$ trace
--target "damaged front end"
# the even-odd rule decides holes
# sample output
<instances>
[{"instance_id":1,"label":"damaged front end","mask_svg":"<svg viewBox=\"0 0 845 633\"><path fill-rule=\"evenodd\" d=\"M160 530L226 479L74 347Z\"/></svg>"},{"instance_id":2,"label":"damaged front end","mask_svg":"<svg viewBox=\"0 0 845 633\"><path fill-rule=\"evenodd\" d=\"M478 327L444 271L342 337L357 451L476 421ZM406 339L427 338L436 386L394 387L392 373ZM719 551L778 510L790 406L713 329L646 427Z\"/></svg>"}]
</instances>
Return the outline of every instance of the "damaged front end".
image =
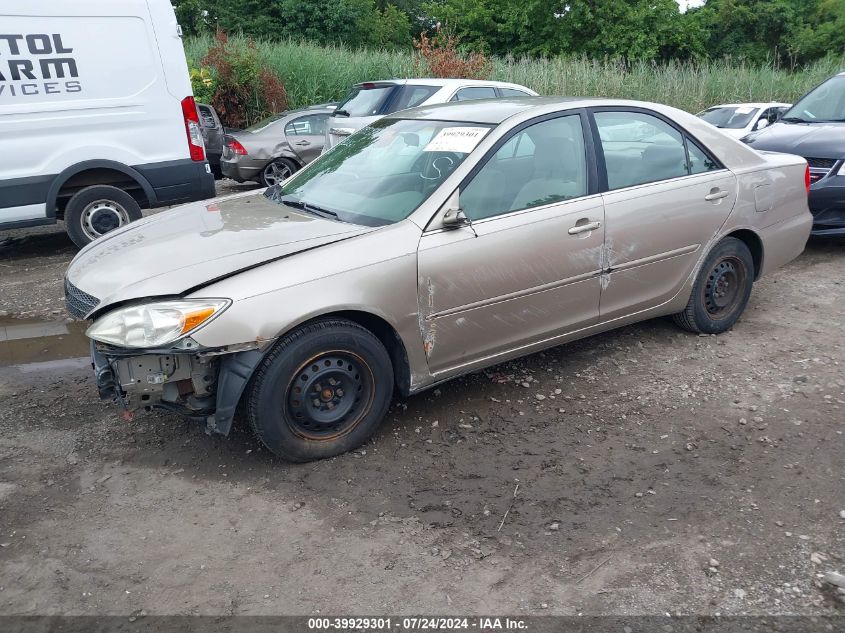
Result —
<instances>
[{"instance_id":1,"label":"damaged front end","mask_svg":"<svg viewBox=\"0 0 845 633\"><path fill-rule=\"evenodd\" d=\"M102 399L112 400L122 408L126 419L131 420L137 410L166 410L202 423L208 433L229 434L238 403L251 376L272 341L215 349L202 349L190 339L184 339L174 348L149 350L128 349L93 341L91 347L92 360L99 394Z\"/></svg>"}]
</instances>

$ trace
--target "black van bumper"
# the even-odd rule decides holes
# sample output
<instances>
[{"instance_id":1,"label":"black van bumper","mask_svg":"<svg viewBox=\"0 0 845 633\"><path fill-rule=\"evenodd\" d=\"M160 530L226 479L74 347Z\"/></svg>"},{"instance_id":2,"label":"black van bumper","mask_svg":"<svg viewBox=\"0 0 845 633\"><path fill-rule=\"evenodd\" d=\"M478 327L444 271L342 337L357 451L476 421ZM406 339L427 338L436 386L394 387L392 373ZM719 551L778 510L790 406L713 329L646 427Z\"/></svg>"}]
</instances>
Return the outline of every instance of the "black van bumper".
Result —
<instances>
[{"instance_id":1,"label":"black van bumper","mask_svg":"<svg viewBox=\"0 0 845 633\"><path fill-rule=\"evenodd\" d=\"M215 184L215 179L207 162L197 162L187 159L135 166L136 170L148 181L153 190L156 200L151 202L151 206L158 207L191 202L211 198L216 195Z\"/></svg>"}]
</instances>

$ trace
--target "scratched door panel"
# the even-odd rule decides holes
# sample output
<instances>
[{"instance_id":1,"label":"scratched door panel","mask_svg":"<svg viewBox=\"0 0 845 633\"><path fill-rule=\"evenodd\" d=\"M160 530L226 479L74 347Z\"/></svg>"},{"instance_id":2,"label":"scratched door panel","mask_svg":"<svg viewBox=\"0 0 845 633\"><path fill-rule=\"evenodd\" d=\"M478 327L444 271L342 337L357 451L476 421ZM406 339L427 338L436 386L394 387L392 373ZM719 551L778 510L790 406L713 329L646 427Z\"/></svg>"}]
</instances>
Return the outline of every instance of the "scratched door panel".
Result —
<instances>
[{"instance_id":1,"label":"scratched door panel","mask_svg":"<svg viewBox=\"0 0 845 633\"><path fill-rule=\"evenodd\" d=\"M708 243L730 214L736 199L736 179L729 171L722 170L604 193L606 212L606 268L612 271L604 276L601 297L601 320L606 321L663 304L675 296L685 283ZM728 193L726 197L712 201L704 200L715 189Z\"/></svg>"},{"instance_id":2,"label":"scratched door panel","mask_svg":"<svg viewBox=\"0 0 845 633\"><path fill-rule=\"evenodd\" d=\"M598 318L599 287L604 234L603 227L573 236L567 232L581 220L605 222L601 197L597 195L474 222L477 238L469 227L423 235L419 253L420 321L431 371L438 373L595 323Z\"/></svg>"}]
</instances>

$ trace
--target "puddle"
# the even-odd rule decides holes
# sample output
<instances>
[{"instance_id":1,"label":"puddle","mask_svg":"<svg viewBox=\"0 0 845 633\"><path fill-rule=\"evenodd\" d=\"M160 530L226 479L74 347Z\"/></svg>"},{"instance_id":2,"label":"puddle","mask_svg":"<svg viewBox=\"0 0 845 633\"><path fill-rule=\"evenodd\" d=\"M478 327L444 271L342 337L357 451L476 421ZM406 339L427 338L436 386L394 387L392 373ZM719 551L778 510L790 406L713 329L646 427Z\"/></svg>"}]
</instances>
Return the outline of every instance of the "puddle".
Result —
<instances>
[{"instance_id":1,"label":"puddle","mask_svg":"<svg viewBox=\"0 0 845 633\"><path fill-rule=\"evenodd\" d=\"M35 363L48 363L52 364L69 359L87 359L90 353L89 340L84 334L88 326L87 322L73 322L67 323L8 318L0 318L0 367L27 365Z\"/></svg>"}]
</instances>

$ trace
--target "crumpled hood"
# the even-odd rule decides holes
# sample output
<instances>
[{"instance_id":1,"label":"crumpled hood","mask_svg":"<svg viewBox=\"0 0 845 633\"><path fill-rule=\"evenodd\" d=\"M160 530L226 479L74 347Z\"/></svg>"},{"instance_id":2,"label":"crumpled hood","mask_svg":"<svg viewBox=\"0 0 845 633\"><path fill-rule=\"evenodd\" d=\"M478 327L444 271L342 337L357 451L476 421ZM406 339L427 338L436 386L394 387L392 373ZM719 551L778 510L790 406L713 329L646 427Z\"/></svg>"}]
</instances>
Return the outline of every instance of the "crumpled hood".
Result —
<instances>
[{"instance_id":1,"label":"crumpled hood","mask_svg":"<svg viewBox=\"0 0 845 633\"><path fill-rule=\"evenodd\" d=\"M175 295L263 263L375 230L375 228L337 222L312 216L269 200L262 195L252 193L191 204L151 216L105 236L86 247L71 262L66 275L67 280L79 289L99 299L99 307L130 299L154 296Z\"/></svg>"},{"instance_id":2,"label":"crumpled hood","mask_svg":"<svg viewBox=\"0 0 845 633\"><path fill-rule=\"evenodd\" d=\"M832 159L840 159L845 158L845 123L819 123L807 124L778 122L754 134L749 137L749 145L756 150L772 151L793 154L804 157Z\"/></svg>"}]
</instances>

